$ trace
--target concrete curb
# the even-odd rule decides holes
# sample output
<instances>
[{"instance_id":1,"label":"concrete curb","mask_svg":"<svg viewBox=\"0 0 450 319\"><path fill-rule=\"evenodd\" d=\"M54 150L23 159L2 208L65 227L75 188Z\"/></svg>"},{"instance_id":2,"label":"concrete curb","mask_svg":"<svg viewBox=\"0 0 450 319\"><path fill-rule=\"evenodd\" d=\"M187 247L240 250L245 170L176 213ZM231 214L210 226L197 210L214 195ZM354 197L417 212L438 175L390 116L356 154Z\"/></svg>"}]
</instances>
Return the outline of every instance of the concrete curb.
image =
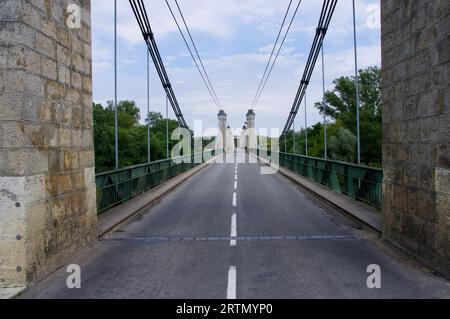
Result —
<instances>
[{"instance_id":1,"label":"concrete curb","mask_svg":"<svg viewBox=\"0 0 450 319\"><path fill-rule=\"evenodd\" d=\"M382 222L381 213L374 209L345 195L337 193L324 187L317 183L309 180L285 168L279 167L278 172L285 177L294 182L309 192L336 208L349 217L363 224L379 234L382 232ZM254 154L250 154L259 160L270 167L271 162Z\"/></svg>"},{"instance_id":2,"label":"concrete curb","mask_svg":"<svg viewBox=\"0 0 450 319\"><path fill-rule=\"evenodd\" d=\"M27 289L27 287L16 287L12 288L0 288L0 300L13 299L20 295L23 291Z\"/></svg>"},{"instance_id":3,"label":"concrete curb","mask_svg":"<svg viewBox=\"0 0 450 319\"><path fill-rule=\"evenodd\" d=\"M163 197L194 175L204 169L222 155L218 155L208 161L193 168L192 169L174 177L152 189L129 200L118 206L114 207L102 214L98 216L97 233L97 238L100 240L109 234L132 221L145 213L147 209L154 205L155 202Z\"/></svg>"}]
</instances>

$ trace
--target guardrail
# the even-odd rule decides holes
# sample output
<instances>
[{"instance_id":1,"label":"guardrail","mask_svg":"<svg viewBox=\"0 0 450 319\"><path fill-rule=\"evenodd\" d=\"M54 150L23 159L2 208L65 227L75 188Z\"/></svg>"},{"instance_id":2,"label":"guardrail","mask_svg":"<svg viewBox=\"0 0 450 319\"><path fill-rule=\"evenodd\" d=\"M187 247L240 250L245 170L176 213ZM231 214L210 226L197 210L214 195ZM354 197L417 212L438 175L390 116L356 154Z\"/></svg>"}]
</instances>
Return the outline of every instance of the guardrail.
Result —
<instances>
[{"instance_id":1,"label":"guardrail","mask_svg":"<svg viewBox=\"0 0 450 319\"><path fill-rule=\"evenodd\" d=\"M349 163L322 159L297 155L286 153L279 153L279 162L280 166L288 169L298 174L327 187L338 193L342 193L377 209L381 209L382 201L382 192L383 170L366 166L357 165ZM260 156L260 150L258 150L256 155ZM270 150L267 155L271 156Z\"/></svg>"},{"instance_id":2,"label":"guardrail","mask_svg":"<svg viewBox=\"0 0 450 319\"><path fill-rule=\"evenodd\" d=\"M193 168L194 167L204 162L204 153L193 154L170 159L157 161L113 171L102 173L96 175L97 201L97 212L99 214L132 198L151 189L167 180ZM223 151L212 150L205 153L212 157L218 155ZM183 160L180 164L175 163L176 160Z\"/></svg>"}]
</instances>

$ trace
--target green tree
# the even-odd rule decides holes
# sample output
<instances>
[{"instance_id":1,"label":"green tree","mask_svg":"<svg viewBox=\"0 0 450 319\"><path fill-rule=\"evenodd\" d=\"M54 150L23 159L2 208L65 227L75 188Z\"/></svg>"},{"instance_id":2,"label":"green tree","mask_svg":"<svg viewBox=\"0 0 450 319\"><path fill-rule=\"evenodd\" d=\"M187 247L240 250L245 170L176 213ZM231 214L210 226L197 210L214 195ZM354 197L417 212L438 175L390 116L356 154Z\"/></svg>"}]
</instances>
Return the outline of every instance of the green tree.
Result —
<instances>
[{"instance_id":1,"label":"green tree","mask_svg":"<svg viewBox=\"0 0 450 319\"><path fill-rule=\"evenodd\" d=\"M147 116L145 122L146 124L150 124L150 127L154 127L163 120L163 116L161 113L157 112L150 112Z\"/></svg>"},{"instance_id":2,"label":"green tree","mask_svg":"<svg viewBox=\"0 0 450 319\"><path fill-rule=\"evenodd\" d=\"M348 162L352 162L355 158L356 150L354 146L356 142L356 138L354 134L349 130L339 126L337 135L332 135L329 140L328 145L328 150L331 158L336 160Z\"/></svg>"},{"instance_id":3,"label":"green tree","mask_svg":"<svg viewBox=\"0 0 450 319\"><path fill-rule=\"evenodd\" d=\"M139 124L140 116L140 110L136 105L134 101L125 100L123 101L119 101L117 105L118 115L118 123L119 127L124 128L129 128L135 126ZM114 114L114 105L113 101L107 101L107 106L106 110Z\"/></svg>"},{"instance_id":4,"label":"green tree","mask_svg":"<svg viewBox=\"0 0 450 319\"><path fill-rule=\"evenodd\" d=\"M371 67L359 71L360 89L360 131L361 153L361 161L364 163L377 166L381 165L381 124L382 120L381 97L381 73L379 67ZM324 112L336 122L332 124L344 128L352 132L355 137L357 133L356 118L356 77L340 77L334 81L335 88L331 91L327 91L325 95L325 99L327 103L325 108L323 102L317 102L315 105L323 115ZM349 154L334 154L340 157L345 157ZM356 148L356 139L353 146Z\"/></svg>"},{"instance_id":5,"label":"green tree","mask_svg":"<svg viewBox=\"0 0 450 319\"><path fill-rule=\"evenodd\" d=\"M148 145L147 140L147 125L139 124L140 112L135 102L126 100L118 103L118 116L119 158L120 168L145 163L148 161L147 149ZM101 172L113 170L115 166L115 126L114 103L108 100L106 108L99 104L93 104L94 126L95 159L97 172ZM146 123L150 118L151 134L151 156L152 161L166 158L166 121L160 113L151 112L146 119ZM171 141L171 132L178 127L178 122L169 118L169 149L173 148L177 141Z\"/></svg>"}]
</instances>

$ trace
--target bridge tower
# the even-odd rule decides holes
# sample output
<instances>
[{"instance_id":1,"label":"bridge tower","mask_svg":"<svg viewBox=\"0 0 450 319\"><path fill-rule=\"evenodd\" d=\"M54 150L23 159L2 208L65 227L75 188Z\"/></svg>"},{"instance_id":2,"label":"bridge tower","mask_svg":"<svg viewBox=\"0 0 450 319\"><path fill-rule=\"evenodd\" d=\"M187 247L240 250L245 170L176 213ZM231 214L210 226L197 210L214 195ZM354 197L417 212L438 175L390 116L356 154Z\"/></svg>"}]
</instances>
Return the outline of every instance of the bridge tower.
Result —
<instances>
[{"instance_id":1,"label":"bridge tower","mask_svg":"<svg viewBox=\"0 0 450 319\"><path fill-rule=\"evenodd\" d=\"M256 149L257 147L257 137L255 125L255 114L254 110L249 110L247 114L246 115L247 122L246 139L246 147L249 149Z\"/></svg>"},{"instance_id":2,"label":"bridge tower","mask_svg":"<svg viewBox=\"0 0 450 319\"><path fill-rule=\"evenodd\" d=\"M60 267L75 253L95 240L97 218L93 134L90 1L73 0L27 1L2 1L0 13L0 232L0 288L23 287ZM75 16L67 16L70 4Z\"/></svg>"},{"instance_id":3,"label":"bridge tower","mask_svg":"<svg viewBox=\"0 0 450 319\"><path fill-rule=\"evenodd\" d=\"M222 149L226 152L227 138L227 114L222 110L220 110L218 114L218 121L219 133L217 139L217 149Z\"/></svg>"},{"instance_id":4,"label":"bridge tower","mask_svg":"<svg viewBox=\"0 0 450 319\"><path fill-rule=\"evenodd\" d=\"M450 275L450 110L449 97L450 43L448 39L450 35L449 1L411 1L381 0L383 111L383 166L384 174L383 197L384 238L406 248L439 271Z\"/></svg>"},{"instance_id":5,"label":"bridge tower","mask_svg":"<svg viewBox=\"0 0 450 319\"><path fill-rule=\"evenodd\" d=\"M241 136L239 138L239 142L238 147L241 149L245 149L247 146L247 127L245 124L242 128Z\"/></svg>"}]
</instances>

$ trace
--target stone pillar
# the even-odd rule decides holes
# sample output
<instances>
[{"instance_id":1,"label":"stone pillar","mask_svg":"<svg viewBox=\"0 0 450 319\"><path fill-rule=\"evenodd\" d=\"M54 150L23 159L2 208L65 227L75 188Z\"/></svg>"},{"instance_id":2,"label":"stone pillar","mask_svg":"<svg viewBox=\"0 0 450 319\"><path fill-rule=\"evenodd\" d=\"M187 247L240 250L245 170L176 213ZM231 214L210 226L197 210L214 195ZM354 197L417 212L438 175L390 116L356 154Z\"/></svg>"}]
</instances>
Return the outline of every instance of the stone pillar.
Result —
<instances>
[{"instance_id":1,"label":"stone pillar","mask_svg":"<svg viewBox=\"0 0 450 319\"><path fill-rule=\"evenodd\" d=\"M95 240L96 215L93 134L90 7L90 0L0 0L0 287L15 287L24 286L42 277L64 264L67 259ZM81 20L74 19L71 25L77 27L77 21L82 21L79 29L69 29L67 22L69 15L66 8L70 4L77 4L81 10Z\"/></svg>"},{"instance_id":2,"label":"stone pillar","mask_svg":"<svg viewBox=\"0 0 450 319\"><path fill-rule=\"evenodd\" d=\"M446 0L421 0L413 1L381 0L382 28L382 72L383 94L383 164L384 174L383 197L384 238L407 249L442 273L450 274L450 104L449 76L450 72L450 2Z\"/></svg>"},{"instance_id":3,"label":"stone pillar","mask_svg":"<svg viewBox=\"0 0 450 319\"><path fill-rule=\"evenodd\" d=\"M227 126L226 133L225 143L226 147L225 148L226 152L234 152L235 148L235 142L233 133L230 126Z\"/></svg>"},{"instance_id":4,"label":"stone pillar","mask_svg":"<svg viewBox=\"0 0 450 319\"><path fill-rule=\"evenodd\" d=\"M256 149L257 147L257 137L255 125L255 113L253 110L249 110L247 114L246 113L247 123L247 145L248 149Z\"/></svg>"},{"instance_id":5,"label":"stone pillar","mask_svg":"<svg viewBox=\"0 0 450 319\"><path fill-rule=\"evenodd\" d=\"M217 149L222 149L226 152L226 147L227 127L227 114L222 110L221 109L218 115L218 120L219 132L217 140Z\"/></svg>"},{"instance_id":6,"label":"stone pillar","mask_svg":"<svg viewBox=\"0 0 450 319\"><path fill-rule=\"evenodd\" d=\"M239 139L239 143L238 145L240 149L246 149L247 145L247 127L245 124L242 128L242 130L241 135Z\"/></svg>"}]
</instances>

